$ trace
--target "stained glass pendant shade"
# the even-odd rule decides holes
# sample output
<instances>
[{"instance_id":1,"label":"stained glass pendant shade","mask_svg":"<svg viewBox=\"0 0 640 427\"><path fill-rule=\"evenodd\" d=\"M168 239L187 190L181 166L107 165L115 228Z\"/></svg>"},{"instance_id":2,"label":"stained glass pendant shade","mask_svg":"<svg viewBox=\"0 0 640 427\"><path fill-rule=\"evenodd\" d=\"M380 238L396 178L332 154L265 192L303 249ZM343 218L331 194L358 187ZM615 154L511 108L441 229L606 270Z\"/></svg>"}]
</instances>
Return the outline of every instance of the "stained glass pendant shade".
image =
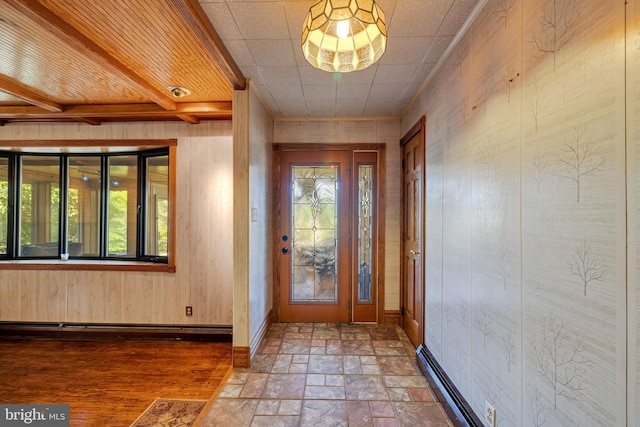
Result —
<instances>
[{"instance_id":1,"label":"stained glass pendant shade","mask_svg":"<svg viewBox=\"0 0 640 427\"><path fill-rule=\"evenodd\" d=\"M385 51L386 45L386 25L384 13L374 0L320 0L311 7L303 25L302 40L302 48L305 58L311 65L324 71L345 73L365 69L379 60Z\"/></svg>"}]
</instances>

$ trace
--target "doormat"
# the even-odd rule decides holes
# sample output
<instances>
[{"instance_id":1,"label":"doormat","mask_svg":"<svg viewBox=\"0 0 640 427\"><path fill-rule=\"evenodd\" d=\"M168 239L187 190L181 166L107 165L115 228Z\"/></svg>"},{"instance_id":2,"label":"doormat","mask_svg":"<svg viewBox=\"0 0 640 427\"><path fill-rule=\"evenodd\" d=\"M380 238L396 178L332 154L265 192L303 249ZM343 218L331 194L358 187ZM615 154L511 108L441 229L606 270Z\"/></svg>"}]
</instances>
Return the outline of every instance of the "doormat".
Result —
<instances>
[{"instance_id":1,"label":"doormat","mask_svg":"<svg viewBox=\"0 0 640 427\"><path fill-rule=\"evenodd\" d=\"M173 426L190 427L203 409L207 402L203 400L169 399L157 398L129 427Z\"/></svg>"}]
</instances>

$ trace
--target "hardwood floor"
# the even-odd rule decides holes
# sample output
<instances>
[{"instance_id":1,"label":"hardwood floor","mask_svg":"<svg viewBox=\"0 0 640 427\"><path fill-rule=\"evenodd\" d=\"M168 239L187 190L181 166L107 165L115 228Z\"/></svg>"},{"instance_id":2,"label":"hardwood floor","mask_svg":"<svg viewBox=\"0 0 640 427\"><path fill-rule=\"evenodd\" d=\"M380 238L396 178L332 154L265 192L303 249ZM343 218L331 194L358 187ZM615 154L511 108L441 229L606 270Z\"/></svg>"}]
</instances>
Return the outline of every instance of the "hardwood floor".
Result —
<instances>
[{"instance_id":1,"label":"hardwood floor","mask_svg":"<svg viewBox=\"0 0 640 427\"><path fill-rule=\"evenodd\" d=\"M157 397L208 400L232 366L231 343L212 343L177 341L131 341L127 340L111 341L36 340L0 340L0 403L59 403L70 404L71 426L91 426L110 427L129 426Z\"/></svg>"}]
</instances>

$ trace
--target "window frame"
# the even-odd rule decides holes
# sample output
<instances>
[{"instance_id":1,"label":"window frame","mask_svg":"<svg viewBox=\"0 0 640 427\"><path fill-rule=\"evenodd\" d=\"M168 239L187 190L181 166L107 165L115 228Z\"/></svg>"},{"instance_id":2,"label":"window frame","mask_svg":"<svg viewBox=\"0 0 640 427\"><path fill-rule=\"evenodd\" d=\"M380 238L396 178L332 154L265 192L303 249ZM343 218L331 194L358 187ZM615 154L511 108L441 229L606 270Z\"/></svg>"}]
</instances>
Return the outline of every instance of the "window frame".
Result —
<instances>
[{"instance_id":1,"label":"window frame","mask_svg":"<svg viewBox=\"0 0 640 427\"><path fill-rule=\"evenodd\" d=\"M0 270L94 270L175 272L176 212L176 161L177 139L163 139L161 140L72 140L0 141L0 156L8 158L8 176L9 182L7 230L7 254L0 254ZM137 179L137 195L136 206L143 207L137 214L135 236L136 240L135 257L113 257L104 251L107 245L103 233L106 229L105 219L107 195L104 190L109 188L104 182L100 203L100 256L74 257L64 261L58 257L30 257L18 256L18 225L19 219L20 157L33 155L44 155L59 158L61 172L59 181L60 195L58 253L65 253L68 243L68 180L69 157L90 156L101 159L102 168L101 173L103 178L109 174L105 166L110 156L136 155L138 164ZM168 156L168 172L167 257L145 254L143 234L144 233L146 193L146 165L140 168L151 156Z\"/></svg>"}]
</instances>

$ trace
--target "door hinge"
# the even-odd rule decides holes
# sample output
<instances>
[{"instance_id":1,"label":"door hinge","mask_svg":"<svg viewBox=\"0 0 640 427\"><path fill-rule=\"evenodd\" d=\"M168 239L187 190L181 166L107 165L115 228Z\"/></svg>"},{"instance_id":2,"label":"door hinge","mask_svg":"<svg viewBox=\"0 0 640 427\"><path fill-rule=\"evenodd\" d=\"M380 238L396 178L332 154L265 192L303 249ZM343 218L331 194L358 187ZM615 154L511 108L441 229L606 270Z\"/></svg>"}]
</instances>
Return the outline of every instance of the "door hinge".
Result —
<instances>
[{"instance_id":1,"label":"door hinge","mask_svg":"<svg viewBox=\"0 0 640 427\"><path fill-rule=\"evenodd\" d=\"M401 166L403 171L405 168L405 159L402 159Z\"/></svg>"},{"instance_id":2,"label":"door hinge","mask_svg":"<svg viewBox=\"0 0 640 427\"><path fill-rule=\"evenodd\" d=\"M403 307L401 307L401 316L404 317L405 313L405 308Z\"/></svg>"}]
</instances>

